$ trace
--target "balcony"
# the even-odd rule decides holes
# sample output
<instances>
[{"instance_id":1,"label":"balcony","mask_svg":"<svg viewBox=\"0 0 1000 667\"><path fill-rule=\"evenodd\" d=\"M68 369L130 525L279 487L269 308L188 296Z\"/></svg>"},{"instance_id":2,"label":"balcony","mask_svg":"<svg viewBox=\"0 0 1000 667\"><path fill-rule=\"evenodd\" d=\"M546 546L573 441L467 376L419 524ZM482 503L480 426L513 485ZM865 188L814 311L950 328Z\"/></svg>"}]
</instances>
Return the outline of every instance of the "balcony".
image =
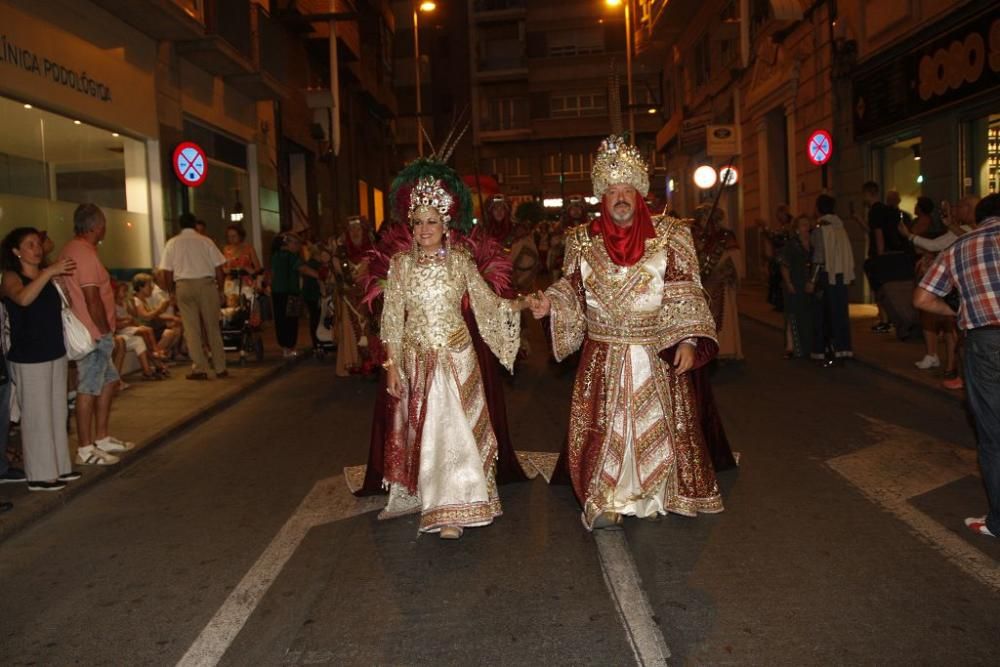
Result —
<instances>
[{"instance_id":1,"label":"balcony","mask_svg":"<svg viewBox=\"0 0 1000 667\"><path fill-rule=\"evenodd\" d=\"M637 56L641 58L649 51L653 57L662 57L666 52L666 48L675 42L681 33L687 29L696 14L703 5L703 0L644 0L647 6L642 8L638 27L635 31L635 47Z\"/></svg>"},{"instance_id":2,"label":"balcony","mask_svg":"<svg viewBox=\"0 0 1000 667\"><path fill-rule=\"evenodd\" d=\"M272 99L287 96L287 91L282 82L288 81L288 56L291 46L289 36L283 25L276 21L259 5L253 4L251 12L252 41L252 62L257 66L254 72L233 75L227 78L227 82L254 100Z\"/></svg>"},{"instance_id":3,"label":"balcony","mask_svg":"<svg viewBox=\"0 0 1000 667\"><path fill-rule=\"evenodd\" d=\"M521 18L527 15L527 0L475 0L473 7L474 17L477 22L501 21Z\"/></svg>"},{"instance_id":4,"label":"balcony","mask_svg":"<svg viewBox=\"0 0 1000 667\"><path fill-rule=\"evenodd\" d=\"M205 35L203 0L93 0L93 2L121 20L147 35L158 40L176 41L192 39Z\"/></svg>"},{"instance_id":5,"label":"balcony","mask_svg":"<svg viewBox=\"0 0 1000 667\"><path fill-rule=\"evenodd\" d=\"M254 73L253 61L252 16L251 7L247 0L208 0L205 6L205 23L206 33L202 38L178 42L177 49L179 54L211 74L224 77L236 76Z\"/></svg>"}]
</instances>

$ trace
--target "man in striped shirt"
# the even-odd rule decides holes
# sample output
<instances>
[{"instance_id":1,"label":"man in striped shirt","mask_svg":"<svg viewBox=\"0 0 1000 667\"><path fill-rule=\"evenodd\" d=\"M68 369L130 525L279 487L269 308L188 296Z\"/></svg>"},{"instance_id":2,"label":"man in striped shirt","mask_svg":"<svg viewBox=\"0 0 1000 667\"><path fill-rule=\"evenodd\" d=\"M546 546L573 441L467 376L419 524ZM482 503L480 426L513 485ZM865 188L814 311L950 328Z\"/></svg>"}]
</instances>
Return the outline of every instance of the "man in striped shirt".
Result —
<instances>
[{"instance_id":1,"label":"man in striped shirt","mask_svg":"<svg viewBox=\"0 0 1000 667\"><path fill-rule=\"evenodd\" d=\"M978 229L961 236L954 244L939 255L921 281L914 295L914 306L932 313L953 316L957 315L943 298L956 289L959 297L958 326L966 333L965 352L965 380L969 402L976 422L979 461L989 503L989 515L969 518L964 521L975 533L991 536L1000 535L1000 194L993 194L984 198L975 208Z\"/></svg>"}]
</instances>

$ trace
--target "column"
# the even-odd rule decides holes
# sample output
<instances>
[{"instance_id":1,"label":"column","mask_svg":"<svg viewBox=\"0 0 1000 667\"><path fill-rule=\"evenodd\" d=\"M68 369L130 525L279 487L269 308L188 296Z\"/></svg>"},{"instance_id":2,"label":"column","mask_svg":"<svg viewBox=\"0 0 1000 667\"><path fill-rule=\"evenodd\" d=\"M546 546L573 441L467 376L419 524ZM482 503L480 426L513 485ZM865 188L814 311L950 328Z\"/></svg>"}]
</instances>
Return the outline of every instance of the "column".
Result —
<instances>
[{"instance_id":1,"label":"column","mask_svg":"<svg viewBox=\"0 0 1000 667\"><path fill-rule=\"evenodd\" d=\"M799 211L798 200L799 191L797 182L798 178L797 161L797 142L796 110L795 101L789 101L785 105L787 159L787 172L789 200L788 204L793 215L797 215Z\"/></svg>"}]
</instances>

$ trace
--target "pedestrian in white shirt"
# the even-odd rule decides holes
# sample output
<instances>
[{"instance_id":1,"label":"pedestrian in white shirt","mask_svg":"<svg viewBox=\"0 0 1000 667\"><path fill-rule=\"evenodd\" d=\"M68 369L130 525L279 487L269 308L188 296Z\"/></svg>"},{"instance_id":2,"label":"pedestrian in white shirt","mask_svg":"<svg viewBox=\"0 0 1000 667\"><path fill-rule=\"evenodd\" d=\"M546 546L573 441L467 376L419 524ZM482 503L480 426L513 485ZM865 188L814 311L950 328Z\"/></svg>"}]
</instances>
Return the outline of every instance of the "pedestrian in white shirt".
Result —
<instances>
[{"instance_id":1,"label":"pedestrian in white shirt","mask_svg":"<svg viewBox=\"0 0 1000 667\"><path fill-rule=\"evenodd\" d=\"M212 240L196 231L196 219L191 213L185 213L180 216L181 232L167 242L160 264L160 283L164 289L174 292L183 325L185 341L193 363L192 372L185 377L190 380L208 380L209 362L205 355L203 342L207 342L211 352L211 364L217 378L228 377L220 324L225 258ZM202 340L203 327L208 340Z\"/></svg>"}]
</instances>

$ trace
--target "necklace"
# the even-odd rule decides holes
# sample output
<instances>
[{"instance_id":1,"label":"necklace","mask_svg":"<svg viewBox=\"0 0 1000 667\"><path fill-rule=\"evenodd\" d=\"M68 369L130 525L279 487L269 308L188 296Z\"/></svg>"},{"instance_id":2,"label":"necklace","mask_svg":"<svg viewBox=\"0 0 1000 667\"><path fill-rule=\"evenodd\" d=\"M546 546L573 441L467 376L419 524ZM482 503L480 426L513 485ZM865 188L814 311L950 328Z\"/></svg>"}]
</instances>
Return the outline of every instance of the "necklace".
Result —
<instances>
[{"instance_id":1,"label":"necklace","mask_svg":"<svg viewBox=\"0 0 1000 667\"><path fill-rule=\"evenodd\" d=\"M433 251L427 252L421 248L419 252L419 260L422 262L427 262L438 261L444 258L447 253L446 248L443 246Z\"/></svg>"}]
</instances>

